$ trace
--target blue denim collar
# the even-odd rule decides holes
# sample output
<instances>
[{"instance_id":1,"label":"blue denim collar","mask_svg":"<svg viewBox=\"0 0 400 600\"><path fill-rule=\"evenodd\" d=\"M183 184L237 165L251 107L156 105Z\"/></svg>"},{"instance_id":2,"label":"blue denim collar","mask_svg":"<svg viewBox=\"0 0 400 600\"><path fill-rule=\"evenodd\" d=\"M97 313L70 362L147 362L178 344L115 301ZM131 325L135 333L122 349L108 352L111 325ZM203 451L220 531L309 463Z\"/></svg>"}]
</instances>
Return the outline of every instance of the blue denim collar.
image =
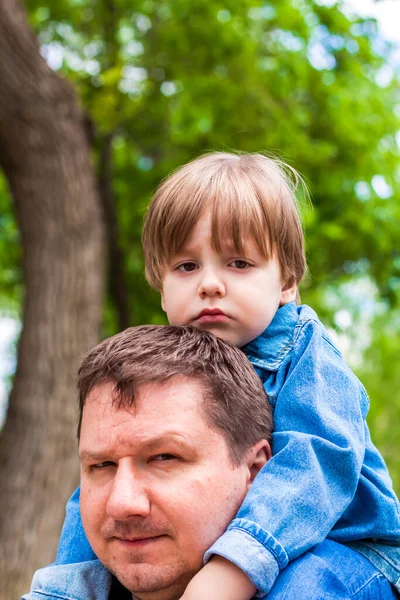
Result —
<instances>
[{"instance_id":1,"label":"blue denim collar","mask_svg":"<svg viewBox=\"0 0 400 600\"><path fill-rule=\"evenodd\" d=\"M292 347L293 341L294 331L299 319L298 308L294 301L279 308L270 324L265 331L256 338L241 348L245 353L255 367L265 368L269 370L277 370L285 357Z\"/></svg>"}]
</instances>

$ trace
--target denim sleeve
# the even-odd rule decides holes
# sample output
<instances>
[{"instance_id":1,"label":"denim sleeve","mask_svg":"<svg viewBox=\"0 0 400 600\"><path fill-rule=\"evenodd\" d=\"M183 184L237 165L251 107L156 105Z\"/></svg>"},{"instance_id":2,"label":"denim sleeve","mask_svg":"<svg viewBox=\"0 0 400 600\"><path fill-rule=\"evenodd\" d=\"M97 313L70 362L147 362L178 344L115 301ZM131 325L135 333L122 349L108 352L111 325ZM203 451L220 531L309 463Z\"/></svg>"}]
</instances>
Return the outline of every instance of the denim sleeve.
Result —
<instances>
[{"instance_id":1,"label":"denim sleeve","mask_svg":"<svg viewBox=\"0 0 400 600\"><path fill-rule=\"evenodd\" d=\"M92 549L88 541L82 525L80 510L80 488L78 487L69 500L66 507L66 516L61 534L55 565L78 563L93 560L97 558Z\"/></svg>"},{"instance_id":2,"label":"denim sleeve","mask_svg":"<svg viewBox=\"0 0 400 600\"><path fill-rule=\"evenodd\" d=\"M21 600L73 600L106 600L110 598L110 591L112 583L112 577L109 571L97 560L80 563L60 565L51 565L36 571L33 578L30 592L22 597Z\"/></svg>"},{"instance_id":3,"label":"denim sleeve","mask_svg":"<svg viewBox=\"0 0 400 600\"><path fill-rule=\"evenodd\" d=\"M292 560L324 540L352 500L356 491L365 452L364 418L368 405L368 398L360 383L347 366L322 329L309 321L298 329L291 357L280 368L283 384L276 398L274 417L273 456L257 476L246 497L238 514L222 537L218 539L205 556L205 561L213 554L220 554L240 567L257 586L259 598L269 592L279 573Z\"/></svg>"}]
</instances>

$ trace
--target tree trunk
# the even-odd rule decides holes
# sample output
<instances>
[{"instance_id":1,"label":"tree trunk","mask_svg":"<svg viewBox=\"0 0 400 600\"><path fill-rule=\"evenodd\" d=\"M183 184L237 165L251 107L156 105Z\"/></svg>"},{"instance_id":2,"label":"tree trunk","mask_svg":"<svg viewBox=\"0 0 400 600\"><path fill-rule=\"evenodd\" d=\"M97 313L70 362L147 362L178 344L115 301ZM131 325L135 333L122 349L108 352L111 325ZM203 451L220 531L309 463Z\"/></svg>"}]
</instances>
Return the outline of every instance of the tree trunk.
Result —
<instances>
[{"instance_id":1,"label":"tree trunk","mask_svg":"<svg viewBox=\"0 0 400 600\"><path fill-rule=\"evenodd\" d=\"M17 0L0 0L0 161L10 185L21 234L25 295L22 332L18 348L18 364L6 423L0 443L0 475L1 485L0 508L0 600L17 600L23 592L28 591L34 570L53 561L64 513L65 501L78 483L78 468L75 433L77 415L76 406L75 377L80 357L98 340L103 296L103 227L100 203L85 133L84 118L71 86L51 71L40 55L37 41Z\"/></svg>"}]
</instances>

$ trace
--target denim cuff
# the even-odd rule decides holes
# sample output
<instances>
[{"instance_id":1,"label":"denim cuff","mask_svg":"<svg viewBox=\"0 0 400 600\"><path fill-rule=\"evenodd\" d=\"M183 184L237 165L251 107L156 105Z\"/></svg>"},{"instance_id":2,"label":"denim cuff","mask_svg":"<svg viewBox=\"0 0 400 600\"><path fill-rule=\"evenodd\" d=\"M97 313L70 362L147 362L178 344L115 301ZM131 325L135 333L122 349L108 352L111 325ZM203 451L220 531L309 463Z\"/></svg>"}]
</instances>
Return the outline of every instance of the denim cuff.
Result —
<instances>
[{"instance_id":1,"label":"denim cuff","mask_svg":"<svg viewBox=\"0 0 400 600\"><path fill-rule=\"evenodd\" d=\"M258 591L254 598L263 598L268 594L280 572L288 563L288 557L286 552L279 542L269 533L263 530L260 526L253 522L245 519L235 519L230 525L228 529L213 545L204 555L204 563L208 561L214 553L222 556L239 567L255 585Z\"/></svg>"}]
</instances>

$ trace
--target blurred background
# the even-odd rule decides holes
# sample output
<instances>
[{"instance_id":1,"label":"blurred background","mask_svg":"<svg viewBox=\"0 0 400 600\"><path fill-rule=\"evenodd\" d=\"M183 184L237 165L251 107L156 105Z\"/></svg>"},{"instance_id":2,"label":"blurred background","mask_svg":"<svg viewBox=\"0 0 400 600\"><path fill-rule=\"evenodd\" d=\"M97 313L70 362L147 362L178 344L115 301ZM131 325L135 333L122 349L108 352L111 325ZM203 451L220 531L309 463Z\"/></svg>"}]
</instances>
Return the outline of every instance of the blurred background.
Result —
<instances>
[{"instance_id":1,"label":"blurred background","mask_svg":"<svg viewBox=\"0 0 400 600\"><path fill-rule=\"evenodd\" d=\"M400 492L399 442L400 438L400 158L400 2L396 0L223 0L27 0L24 6L17 0L0 0L0 331L1 497L0 599L11 600L28 590L33 570L53 561L66 501L79 480L74 431L76 423L75 373L82 354L100 339L131 325L166 322L157 296L144 280L140 238L143 216L155 187L172 169L208 150L269 151L278 155L301 172L311 191L312 204L301 198L310 274L300 289L302 300L315 308L370 394L371 406L368 420L374 441L386 459L396 490Z\"/></svg>"}]
</instances>

